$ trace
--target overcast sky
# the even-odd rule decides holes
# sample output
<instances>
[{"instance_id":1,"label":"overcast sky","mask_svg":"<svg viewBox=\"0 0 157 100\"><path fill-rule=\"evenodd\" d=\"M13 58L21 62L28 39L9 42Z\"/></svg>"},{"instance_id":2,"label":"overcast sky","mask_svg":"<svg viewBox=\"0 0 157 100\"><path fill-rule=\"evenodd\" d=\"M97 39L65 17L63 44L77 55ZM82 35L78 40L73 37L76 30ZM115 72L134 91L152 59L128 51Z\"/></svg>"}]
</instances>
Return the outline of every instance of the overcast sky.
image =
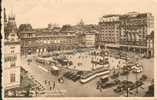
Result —
<instances>
[{"instance_id":1,"label":"overcast sky","mask_svg":"<svg viewBox=\"0 0 157 100\"><path fill-rule=\"evenodd\" d=\"M129 12L133 11L142 12L151 12L156 18L157 12L157 0L4 0L3 5L6 9L7 10L7 14L10 14L12 11L16 16L16 21L17 25L24 23L31 23L34 28L41 27L47 27L48 22L49 23L56 23L60 25L67 24L77 24L80 20L82 18L86 24L97 24L97 21L98 23L100 17L106 14L120 14Z\"/></svg>"}]
</instances>

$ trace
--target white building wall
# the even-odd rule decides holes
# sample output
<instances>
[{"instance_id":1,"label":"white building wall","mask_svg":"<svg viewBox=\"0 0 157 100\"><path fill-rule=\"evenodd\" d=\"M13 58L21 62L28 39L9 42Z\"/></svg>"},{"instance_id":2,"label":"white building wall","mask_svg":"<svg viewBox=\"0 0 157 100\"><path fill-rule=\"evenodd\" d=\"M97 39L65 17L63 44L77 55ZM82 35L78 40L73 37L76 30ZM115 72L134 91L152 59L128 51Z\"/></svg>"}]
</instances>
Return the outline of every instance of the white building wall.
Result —
<instances>
[{"instance_id":1,"label":"white building wall","mask_svg":"<svg viewBox=\"0 0 157 100\"><path fill-rule=\"evenodd\" d=\"M21 66L21 57L20 50L21 52L20 44L7 44L9 45L5 45L4 48L4 57L5 59L10 57L14 57L17 59L13 60L9 61L11 60L7 61L9 60L5 61L4 66L6 68L10 68L10 65L14 63L15 63L15 66Z\"/></svg>"},{"instance_id":2,"label":"white building wall","mask_svg":"<svg viewBox=\"0 0 157 100\"><path fill-rule=\"evenodd\" d=\"M95 34L87 34L86 33L85 38L86 47L93 47L95 44Z\"/></svg>"},{"instance_id":3,"label":"white building wall","mask_svg":"<svg viewBox=\"0 0 157 100\"><path fill-rule=\"evenodd\" d=\"M21 82L20 78L21 68L20 67L17 67L13 68L9 68L4 70L4 76L6 77L3 77L4 79L3 78L4 82L4 88L8 88L7 89L14 87L18 87L20 84L20 80ZM11 82L11 74L15 74L15 82Z\"/></svg>"},{"instance_id":4,"label":"white building wall","mask_svg":"<svg viewBox=\"0 0 157 100\"><path fill-rule=\"evenodd\" d=\"M20 46L20 41L18 40L17 35L13 35L13 34L15 34L15 33L11 33L11 34L10 33L8 38L10 39L5 41L5 43L4 43L4 64L3 64L4 65L3 67L4 67L4 74L3 74L5 76L3 80L4 81L4 87L5 87L5 89L15 88L15 87L19 87L20 83L21 80L20 79L21 77L20 73L21 73L21 46ZM11 74L14 74L15 75L15 82L11 82ZM13 36L11 36L12 34ZM14 38L13 36L15 36Z\"/></svg>"}]
</instances>

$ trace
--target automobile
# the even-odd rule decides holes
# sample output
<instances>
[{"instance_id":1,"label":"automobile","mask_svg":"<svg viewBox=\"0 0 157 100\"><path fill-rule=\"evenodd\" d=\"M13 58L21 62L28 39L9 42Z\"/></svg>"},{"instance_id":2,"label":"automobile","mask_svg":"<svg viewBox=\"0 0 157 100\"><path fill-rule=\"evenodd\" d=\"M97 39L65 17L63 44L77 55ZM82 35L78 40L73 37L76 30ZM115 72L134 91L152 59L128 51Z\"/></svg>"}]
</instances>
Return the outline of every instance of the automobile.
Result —
<instances>
[{"instance_id":1,"label":"automobile","mask_svg":"<svg viewBox=\"0 0 157 100\"><path fill-rule=\"evenodd\" d=\"M129 85L134 83L131 81L124 80L120 83L125 84L129 84Z\"/></svg>"},{"instance_id":2,"label":"automobile","mask_svg":"<svg viewBox=\"0 0 157 100\"><path fill-rule=\"evenodd\" d=\"M71 79L75 77L76 75L77 74L73 73L69 76L67 77L70 79Z\"/></svg>"},{"instance_id":3,"label":"automobile","mask_svg":"<svg viewBox=\"0 0 157 100\"><path fill-rule=\"evenodd\" d=\"M107 82L108 80L109 82L109 78L107 77L105 78L100 78L100 81L103 83Z\"/></svg>"},{"instance_id":4,"label":"automobile","mask_svg":"<svg viewBox=\"0 0 157 100\"><path fill-rule=\"evenodd\" d=\"M110 77L113 79L118 78L119 77L119 73L118 72L116 73L112 73L114 74Z\"/></svg>"},{"instance_id":5,"label":"automobile","mask_svg":"<svg viewBox=\"0 0 157 100\"><path fill-rule=\"evenodd\" d=\"M103 82L100 83L101 86L104 90L105 88L109 88L116 85L119 84L120 80L117 79L117 80L109 81L107 80L105 83ZM107 81L108 81L108 82Z\"/></svg>"},{"instance_id":6,"label":"automobile","mask_svg":"<svg viewBox=\"0 0 157 100\"><path fill-rule=\"evenodd\" d=\"M62 75L65 77L67 77L70 73L71 72L67 72Z\"/></svg>"},{"instance_id":7,"label":"automobile","mask_svg":"<svg viewBox=\"0 0 157 100\"><path fill-rule=\"evenodd\" d=\"M107 82L103 84L101 84L101 88L106 89L104 88L109 88L115 85L117 85L113 82Z\"/></svg>"},{"instance_id":8,"label":"automobile","mask_svg":"<svg viewBox=\"0 0 157 100\"><path fill-rule=\"evenodd\" d=\"M116 79L114 80L115 84L119 84L121 81L118 79Z\"/></svg>"},{"instance_id":9,"label":"automobile","mask_svg":"<svg viewBox=\"0 0 157 100\"><path fill-rule=\"evenodd\" d=\"M117 89L116 87L113 91L117 93L122 92L122 87L118 86L117 85Z\"/></svg>"},{"instance_id":10,"label":"automobile","mask_svg":"<svg viewBox=\"0 0 157 100\"><path fill-rule=\"evenodd\" d=\"M83 75L83 71L79 71L78 70L77 75Z\"/></svg>"},{"instance_id":11,"label":"automobile","mask_svg":"<svg viewBox=\"0 0 157 100\"><path fill-rule=\"evenodd\" d=\"M73 78L71 79L75 82L81 78L80 75L77 75Z\"/></svg>"},{"instance_id":12,"label":"automobile","mask_svg":"<svg viewBox=\"0 0 157 100\"><path fill-rule=\"evenodd\" d=\"M135 89L143 85L144 83L141 81L136 81L132 87L129 89L131 90Z\"/></svg>"},{"instance_id":13,"label":"automobile","mask_svg":"<svg viewBox=\"0 0 157 100\"><path fill-rule=\"evenodd\" d=\"M136 85L138 87L143 85L144 83L141 81L136 81L135 83L135 87Z\"/></svg>"},{"instance_id":14,"label":"automobile","mask_svg":"<svg viewBox=\"0 0 157 100\"><path fill-rule=\"evenodd\" d=\"M154 95L154 84L152 84L148 86L148 89L145 94L145 97L153 97Z\"/></svg>"},{"instance_id":15,"label":"automobile","mask_svg":"<svg viewBox=\"0 0 157 100\"><path fill-rule=\"evenodd\" d=\"M68 78L74 73L68 72L63 75L63 76L67 78Z\"/></svg>"},{"instance_id":16,"label":"automobile","mask_svg":"<svg viewBox=\"0 0 157 100\"><path fill-rule=\"evenodd\" d=\"M121 82L120 81L119 86L124 90L128 90L126 89L130 88L134 86L134 83L130 81L125 80Z\"/></svg>"},{"instance_id":17,"label":"automobile","mask_svg":"<svg viewBox=\"0 0 157 100\"><path fill-rule=\"evenodd\" d=\"M122 75L128 75L129 73L129 71L128 70L124 70L119 74Z\"/></svg>"}]
</instances>

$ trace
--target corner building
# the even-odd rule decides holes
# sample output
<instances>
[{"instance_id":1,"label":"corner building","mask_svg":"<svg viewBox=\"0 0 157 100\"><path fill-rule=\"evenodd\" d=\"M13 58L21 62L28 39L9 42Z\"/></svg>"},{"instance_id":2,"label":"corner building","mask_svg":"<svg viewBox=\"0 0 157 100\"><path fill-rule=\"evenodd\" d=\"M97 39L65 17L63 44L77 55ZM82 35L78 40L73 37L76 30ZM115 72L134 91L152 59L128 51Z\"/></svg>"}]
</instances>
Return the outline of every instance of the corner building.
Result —
<instances>
[{"instance_id":1,"label":"corner building","mask_svg":"<svg viewBox=\"0 0 157 100\"><path fill-rule=\"evenodd\" d=\"M5 22L6 25L4 33L5 38L4 39L4 47L3 51L4 57L4 62L3 66L4 68L3 75L5 76L3 80L4 86L5 97L6 96L17 96L20 92L21 91L25 90L29 84L26 84L30 82L29 81L25 79L28 79L27 75L27 71L21 66L21 47L20 40L17 33L17 28L14 16L9 16L8 20L6 21Z\"/></svg>"},{"instance_id":2,"label":"corner building","mask_svg":"<svg viewBox=\"0 0 157 100\"><path fill-rule=\"evenodd\" d=\"M154 37L151 36L153 36L154 32L154 18L151 13L144 13L130 12L130 13L122 15L120 18L120 46L121 50L127 51L131 51L134 52L139 53L146 56L153 56L154 54ZM148 46L150 43L151 42L152 47ZM150 39L150 38L147 37L152 37L150 41ZM147 39L149 39L149 43L148 40Z\"/></svg>"}]
</instances>

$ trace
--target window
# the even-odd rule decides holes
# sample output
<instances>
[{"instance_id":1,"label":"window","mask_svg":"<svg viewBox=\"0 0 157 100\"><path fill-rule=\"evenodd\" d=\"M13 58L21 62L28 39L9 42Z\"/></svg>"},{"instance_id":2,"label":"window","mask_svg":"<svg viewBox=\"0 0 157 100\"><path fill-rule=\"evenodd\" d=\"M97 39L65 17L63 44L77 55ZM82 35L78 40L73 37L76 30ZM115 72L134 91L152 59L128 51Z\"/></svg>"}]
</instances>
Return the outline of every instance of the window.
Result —
<instances>
[{"instance_id":1,"label":"window","mask_svg":"<svg viewBox=\"0 0 157 100\"><path fill-rule=\"evenodd\" d=\"M15 63L11 63L10 67L15 67L17 65Z\"/></svg>"},{"instance_id":2,"label":"window","mask_svg":"<svg viewBox=\"0 0 157 100\"><path fill-rule=\"evenodd\" d=\"M5 57L5 62L11 61L15 61L16 60L16 56L7 56L9 57Z\"/></svg>"},{"instance_id":3,"label":"window","mask_svg":"<svg viewBox=\"0 0 157 100\"><path fill-rule=\"evenodd\" d=\"M15 82L15 74L13 73L14 74L10 74L10 80L11 84L13 82Z\"/></svg>"},{"instance_id":4,"label":"window","mask_svg":"<svg viewBox=\"0 0 157 100\"><path fill-rule=\"evenodd\" d=\"M11 50L11 54L15 53L14 52L14 50Z\"/></svg>"}]
</instances>

